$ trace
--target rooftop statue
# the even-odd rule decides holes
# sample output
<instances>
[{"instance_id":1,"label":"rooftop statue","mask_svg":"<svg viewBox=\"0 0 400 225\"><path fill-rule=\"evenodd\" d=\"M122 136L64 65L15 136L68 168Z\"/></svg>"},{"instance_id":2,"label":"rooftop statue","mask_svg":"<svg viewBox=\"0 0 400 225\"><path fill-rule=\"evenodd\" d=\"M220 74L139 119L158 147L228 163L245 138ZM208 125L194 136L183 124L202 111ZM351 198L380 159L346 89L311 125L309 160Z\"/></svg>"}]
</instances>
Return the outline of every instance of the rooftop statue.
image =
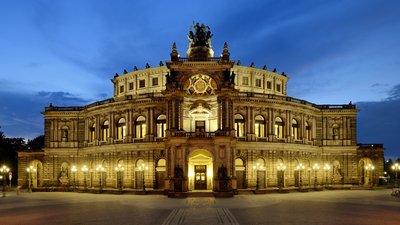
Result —
<instances>
[{"instance_id":1,"label":"rooftop statue","mask_svg":"<svg viewBox=\"0 0 400 225\"><path fill-rule=\"evenodd\" d=\"M199 25L198 21L197 23L192 25L188 35L187 35L190 42L189 47L192 47L203 46L211 48L211 39L213 35L211 33L209 26L207 26L203 24Z\"/></svg>"}]
</instances>

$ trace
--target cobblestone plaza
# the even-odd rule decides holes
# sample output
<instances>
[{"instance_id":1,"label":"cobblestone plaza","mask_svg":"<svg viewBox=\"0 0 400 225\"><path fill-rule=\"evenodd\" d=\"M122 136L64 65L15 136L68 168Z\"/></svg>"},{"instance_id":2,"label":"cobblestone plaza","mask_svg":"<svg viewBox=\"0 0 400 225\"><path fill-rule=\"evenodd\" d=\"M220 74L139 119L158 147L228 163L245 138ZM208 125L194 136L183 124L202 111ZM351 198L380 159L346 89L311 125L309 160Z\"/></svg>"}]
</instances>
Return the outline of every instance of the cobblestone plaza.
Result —
<instances>
[{"instance_id":1,"label":"cobblestone plaza","mask_svg":"<svg viewBox=\"0 0 400 225\"><path fill-rule=\"evenodd\" d=\"M8 192L6 198L0 198L0 223L5 225L22 224L139 224L143 225L168 224L256 224L294 224L298 225L323 224L363 225L368 224L391 225L399 224L400 218L400 199L390 195L391 191L387 189L379 190L343 190L302 193L297 192L282 194L254 195L240 195L233 198L218 198L208 197L177 199L172 199L162 195L120 195L44 192L38 192L28 193L24 191L17 196L15 192Z\"/></svg>"}]
</instances>

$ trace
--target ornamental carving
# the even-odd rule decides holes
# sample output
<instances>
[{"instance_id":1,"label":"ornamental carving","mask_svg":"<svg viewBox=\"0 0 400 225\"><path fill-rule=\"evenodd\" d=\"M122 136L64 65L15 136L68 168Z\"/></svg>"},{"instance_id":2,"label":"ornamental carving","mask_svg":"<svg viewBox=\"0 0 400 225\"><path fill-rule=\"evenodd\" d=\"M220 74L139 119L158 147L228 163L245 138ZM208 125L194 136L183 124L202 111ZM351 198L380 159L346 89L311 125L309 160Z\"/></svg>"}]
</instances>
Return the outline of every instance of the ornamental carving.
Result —
<instances>
[{"instance_id":1,"label":"ornamental carving","mask_svg":"<svg viewBox=\"0 0 400 225\"><path fill-rule=\"evenodd\" d=\"M214 95L217 88L217 84L216 83L210 76L202 74L198 74L192 76L185 82L184 89L189 95Z\"/></svg>"}]
</instances>

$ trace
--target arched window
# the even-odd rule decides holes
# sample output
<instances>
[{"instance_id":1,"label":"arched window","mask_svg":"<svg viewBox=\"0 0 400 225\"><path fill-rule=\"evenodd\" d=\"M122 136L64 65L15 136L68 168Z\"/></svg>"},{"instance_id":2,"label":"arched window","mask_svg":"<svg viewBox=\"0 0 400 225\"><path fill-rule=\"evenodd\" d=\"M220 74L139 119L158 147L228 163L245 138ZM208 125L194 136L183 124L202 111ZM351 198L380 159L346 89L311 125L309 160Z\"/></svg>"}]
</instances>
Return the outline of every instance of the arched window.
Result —
<instances>
[{"instance_id":1,"label":"arched window","mask_svg":"<svg viewBox=\"0 0 400 225\"><path fill-rule=\"evenodd\" d=\"M275 120L275 127L274 125L275 130L275 134L277 138L284 138L284 124L283 120L279 117L276 117Z\"/></svg>"},{"instance_id":2,"label":"arched window","mask_svg":"<svg viewBox=\"0 0 400 225\"><path fill-rule=\"evenodd\" d=\"M299 139L299 125L296 119L292 119L292 136L295 140Z\"/></svg>"},{"instance_id":3,"label":"arched window","mask_svg":"<svg viewBox=\"0 0 400 225\"><path fill-rule=\"evenodd\" d=\"M125 118L121 118L118 120L117 127L117 137L115 137L119 140L121 140L125 138L126 134L126 122Z\"/></svg>"},{"instance_id":4,"label":"arched window","mask_svg":"<svg viewBox=\"0 0 400 225\"><path fill-rule=\"evenodd\" d=\"M90 125L89 132L89 142L94 142L95 138L95 135L96 125L94 122L91 127Z\"/></svg>"},{"instance_id":5,"label":"arched window","mask_svg":"<svg viewBox=\"0 0 400 225\"><path fill-rule=\"evenodd\" d=\"M305 124L306 134L306 139L310 141L312 140L312 133L311 126L306 120Z\"/></svg>"},{"instance_id":6,"label":"arched window","mask_svg":"<svg viewBox=\"0 0 400 225\"><path fill-rule=\"evenodd\" d=\"M165 115L162 115L158 116L156 121L157 131L156 136L159 137L165 137L166 123L166 117Z\"/></svg>"},{"instance_id":7,"label":"arched window","mask_svg":"<svg viewBox=\"0 0 400 225\"><path fill-rule=\"evenodd\" d=\"M107 140L109 136L109 121L107 120L105 121L104 121L101 127L101 141L107 141Z\"/></svg>"},{"instance_id":8,"label":"arched window","mask_svg":"<svg viewBox=\"0 0 400 225\"><path fill-rule=\"evenodd\" d=\"M235 114L235 122L236 136L239 137L244 137L244 127L245 121L242 115L238 114Z\"/></svg>"},{"instance_id":9,"label":"arched window","mask_svg":"<svg viewBox=\"0 0 400 225\"><path fill-rule=\"evenodd\" d=\"M263 116L259 115L255 117L255 131L256 137L265 137L265 121Z\"/></svg>"},{"instance_id":10,"label":"arched window","mask_svg":"<svg viewBox=\"0 0 400 225\"><path fill-rule=\"evenodd\" d=\"M145 138L146 134L146 120L144 116L139 116L136 120L136 137L134 138Z\"/></svg>"}]
</instances>

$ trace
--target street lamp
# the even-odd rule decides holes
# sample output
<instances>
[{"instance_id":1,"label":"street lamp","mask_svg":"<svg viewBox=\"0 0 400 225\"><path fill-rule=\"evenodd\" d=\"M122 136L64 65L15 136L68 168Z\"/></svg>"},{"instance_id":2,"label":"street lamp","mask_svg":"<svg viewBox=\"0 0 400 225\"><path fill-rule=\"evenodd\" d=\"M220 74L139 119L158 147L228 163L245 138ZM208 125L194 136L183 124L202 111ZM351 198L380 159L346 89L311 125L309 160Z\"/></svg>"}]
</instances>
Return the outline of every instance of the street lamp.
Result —
<instances>
[{"instance_id":1,"label":"street lamp","mask_svg":"<svg viewBox=\"0 0 400 225\"><path fill-rule=\"evenodd\" d=\"M117 187L121 192L123 188L122 185L122 177L124 169L124 167L120 164L118 164L115 168L117 175Z\"/></svg>"},{"instance_id":2,"label":"street lamp","mask_svg":"<svg viewBox=\"0 0 400 225\"><path fill-rule=\"evenodd\" d=\"M301 162L298 166L297 164L296 170L299 171L299 188L301 191L302 187L302 172L305 168L305 167Z\"/></svg>"},{"instance_id":3,"label":"street lamp","mask_svg":"<svg viewBox=\"0 0 400 225\"><path fill-rule=\"evenodd\" d=\"M100 192L102 192L103 184L103 173L105 170L105 169L102 165L99 165L95 168L97 169L95 170L99 172L99 182L100 186L99 187Z\"/></svg>"},{"instance_id":4,"label":"street lamp","mask_svg":"<svg viewBox=\"0 0 400 225\"><path fill-rule=\"evenodd\" d=\"M84 191L86 191L87 186L87 182L86 181L87 177L88 167L85 165L83 165L82 169L81 169L84 175Z\"/></svg>"},{"instance_id":5,"label":"street lamp","mask_svg":"<svg viewBox=\"0 0 400 225\"><path fill-rule=\"evenodd\" d=\"M74 164L71 169L71 171L73 175L73 188L75 191L76 185L76 176L77 168Z\"/></svg>"},{"instance_id":6,"label":"street lamp","mask_svg":"<svg viewBox=\"0 0 400 225\"><path fill-rule=\"evenodd\" d=\"M323 168L325 172L325 188L328 184L328 173L330 169L331 168L329 164L325 164Z\"/></svg>"},{"instance_id":7,"label":"street lamp","mask_svg":"<svg viewBox=\"0 0 400 225\"><path fill-rule=\"evenodd\" d=\"M257 164L253 166L253 170L255 171L256 175L256 190L260 189L259 188L259 182L258 175L258 171L262 170L265 168L261 165L259 164L261 163L255 163Z\"/></svg>"},{"instance_id":8,"label":"street lamp","mask_svg":"<svg viewBox=\"0 0 400 225\"><path fill-rule=\"evenodd\" d=\"M146 191L145 180L144 171L147 170L148 170L148 166L145 166L145 164L143 164L138 167L138 171L142 171L142 183L143 191Z\"/></svg>"},{"instance_id":9,"label":"street lamp","mask_svg":"<svg viewBox=\"0 0 400 225\"><path fill-rule=\"evenodd\" d=\"M399 187L398 186L397 182L398 176L398 172L400 169L400 165L399 163L395 163L394 166L393 164L391 168L393 168L391 169L395 171L395 188Z\"/></svg>"},{"instance_id":10,"label":"street lamp","mask_svg":"<svg viewBox=\"0 0 400 225\"><path fill-rule=\"evenodd\" d=\"M372 164L367 164L369 165L365 166L366 171L369 172L369 177L370 179L369 178L371 185L372 188L373 186L372 173L375 168Z\"/></svg>"},{"instance_id":11,"label":"street lamp","mask_svg":"<svg viewBox=\"0 0 400 225\"><path fill-rule=\"evenodd\" d=\"M1 174L3 181L3 197L7 196L6 195L5 191L6 183L6 176L10 170L7 166L3 165L0 169Z\"/></svg>"},{"instance_id":12,"label":"street lamp","mask_svg":"<svg viewBox=\"0 0 400 225\"><path fill-rule=\"evenodd\" d=\"M283 190L281 189L284 188L284 173L286 169L286 167L283 163L279 163L277 167L278 173L278 186L279 190Z\"/></svg>"},{"instance_id":13,"label":"street lamp","mask_svg":"<svg viewBox=\"0 0 400 225\"><path fill-rule=\"evenodd\" d=\"M314 187L316 190L318 183L317 174L320 168L318 164L316 163L315 163L312 168L314 172L315 176L314 183Z\"/></svg>"},{"instance_id":14,"label":"street lamp","mask_svg":"<svg viewBox=\"0 0 400 225\"><path fill-rule=\"evenodd\" d=\"M35 169L32 165L26 169L28 173L29 177L29 181L28 192L32 192L33 182L33 174L37 171L36 168Z\"/></svg>"}]
</instances>

